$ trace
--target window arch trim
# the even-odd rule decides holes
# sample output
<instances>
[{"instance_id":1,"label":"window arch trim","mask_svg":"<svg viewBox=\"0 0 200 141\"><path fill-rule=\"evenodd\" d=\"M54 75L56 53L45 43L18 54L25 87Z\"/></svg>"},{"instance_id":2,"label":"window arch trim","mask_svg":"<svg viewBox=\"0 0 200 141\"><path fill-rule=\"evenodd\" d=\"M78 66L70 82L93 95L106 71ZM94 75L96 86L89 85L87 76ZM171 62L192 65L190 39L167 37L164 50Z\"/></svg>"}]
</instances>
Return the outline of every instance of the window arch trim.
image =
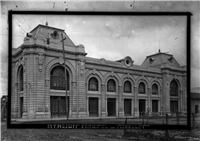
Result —
<instances>
[{"instance_id":1,"label":"window arch trim","mask_svg":"<svg viewBox=\"0 0 200 141\"><path fill-rule=\"evenodd\" d=\"M178 96L179 94L179 84L177 80L173 79L170 83L170 96Z\"/></svg>"},{"instance_id":2,"label":"window arch trim","mask_svg":"<svg viewBox=\"0 0 200 141\"><path fill-rule=\"evenodd\" d=\"M138 86L138 93L141 94L145 94L146 92L146 86L144 82L140 82ZM143 85L143 86L142 87L142 85Z\"/></svg>"},{"instance_id":3,"label":"window arch trim","mask_svg":"<svg viewBox=\"0 0 200 141\"><path fill-rule=\"evenodd\" d=\"M115 80L111 78L109 80L108 78L107 85L107 92L115 92L113 93L117 92L117 85ZM111 83L114 82L113 84ZM110 86L109 84L110 82Z\"/></svg>"},{"instance_id":4,"label":"window arch trim","mask_svg":"<svg viewBox=\"0 0 200 141\"><path fill-rule=\"evenodd\" d=\"M99 91L99 80L95 77L93 76L89 78L88 81L88 91ZM93 80L96 82L89 82Z\"/></svg>"},{"instance_id":5,"label":"window arch trim","mask_svg":"<svg viewBox=\"0 0 200 141\"><path fill-rule=\"evenodd\" d=\"M123 88L124 86L124 88L123 92L126 93L132 93L132 84L129 80L125 80L124 83Z\"/></svg>"},{"instance_id":6,"label":"window arch trim","mask_svg":"<svg viewBox=\"0 0 200 141\"><path fill-rule=\"evenodd\" d=\"M70 82L70 78L68 70L66 69L61 65L56 65L58 66L55 66L51 69L50 74L50 89L57 90L65 90L66 88L65 83L66 85L65 79L65 75L64 70L66 70L67 80L67 90L69 90Z\"/></svg>"},{"instance_id":7,"label":"window arch trim","mask_svg":"<svg viewBox=\"0 0 200 141\"><path fill-rule=\"evenodd\" d=\"M159 95L159 85L157 83L153 83L152 88L152 94L155 95ZM155 87L153 86L156 86L156 90L154 89Z\"/></svg>"}]
</instances>

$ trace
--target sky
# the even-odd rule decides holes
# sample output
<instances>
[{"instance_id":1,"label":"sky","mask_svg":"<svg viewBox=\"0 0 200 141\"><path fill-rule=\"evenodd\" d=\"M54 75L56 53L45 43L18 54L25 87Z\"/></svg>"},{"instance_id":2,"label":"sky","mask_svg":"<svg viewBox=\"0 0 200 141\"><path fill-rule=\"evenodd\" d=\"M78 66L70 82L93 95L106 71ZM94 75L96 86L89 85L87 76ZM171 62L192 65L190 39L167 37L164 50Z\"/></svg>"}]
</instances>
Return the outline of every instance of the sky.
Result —
<instances>
[{"instance_id":1,"label":"sky","mask_svg":"<svg viewBox=\"0 0 200 141\"><path fill-rule=\"evenodd\" d=\"M76 45L83 44L88 57L99 58L104 58L107 60L115 61L123 58L129 56L134 60L134 64L141 65L144 60L147 56L158 52L158 49L161 49L161 52L167 52L173 55L180 65L186 65L186 17L182 16L169 16L165 17L157 16L114 16L65 16L57 15L59 16L41 15L15 15L13 18L13 47L16 48L21 45L27 32L29 32L39 24L45 24L47 20L49 26L64 29L66 33L74 43ZM23 1L5 1L1 3L1 20L2 18L1 35L1 83L2 95L7 95L7 66L7 48L8 38L7 34L8 30L7 20L8 10L23 10L25 11L30 10L34 11L38 10L47 11L73 11L109 11L150 12L175 11L190 12L194 15L191 18L191 73L191 87L200 87L200 62L199 56L200 52L199 45L199 28L200 20L199 16L200 8L199 10L200 3L188 1L183 2L175 1L162 2L158 1L157 2L147 1L149 2L129 1L124 2L120 1L104 1L106 2L78 1L74 2L68 1L44 2L46 1L31 1L27 2Z\"/></svg>"}]
</instances>

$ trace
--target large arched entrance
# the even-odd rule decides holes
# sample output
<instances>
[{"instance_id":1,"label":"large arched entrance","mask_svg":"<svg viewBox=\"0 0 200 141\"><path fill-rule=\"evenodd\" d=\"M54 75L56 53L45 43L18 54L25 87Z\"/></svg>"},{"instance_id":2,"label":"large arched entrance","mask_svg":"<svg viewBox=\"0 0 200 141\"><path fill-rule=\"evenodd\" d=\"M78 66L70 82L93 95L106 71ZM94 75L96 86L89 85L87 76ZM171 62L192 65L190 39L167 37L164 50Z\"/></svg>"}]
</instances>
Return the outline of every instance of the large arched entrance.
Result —
<instances>
[{"instance_id":1,"label":"large arched entrance","mask_svg":"<svg viewBox=\"0 0 200 141\"><path fill-rule=\"evenodd\" d=\"M18 92L19 106L19 117L22 118L23 114L24 101L23 98L24 84L24 80L22 79L24 79L23 75L24 75L23 67L24 66L20 65L18 71Z\"/></svg>"},{"instance_id":2,"label":"large arched entrance","mask_svg":"<svg viewBox=\"0 0 200 141\"><path fill-rule=\"evenodd\" d=\"M67 102L66 99L66 87L68 92L69 91L70 81L69 73L67 69L66 70L66 75L67 79L65 82L65 68L61 65L57 65L59 66L55 66L51 71L50 76L50 89L54 91L54 94L50 95L50 101L51 117L54 118L59 118L66 117L69 113L69 94L67 97Z\"/></svg>"},{"instance_id":3,"label":"large arched entrance","mask_svg":"<svg viewBox=\"0 0 200 141\"><path fill-rule=\"evenodd\" d=\"M178 107L179 103L179 89L178 82L174 79L173 79L170 84L170 109L171 113L175 113L179 111L179 105Z\"/></svg>"}]
</instances>

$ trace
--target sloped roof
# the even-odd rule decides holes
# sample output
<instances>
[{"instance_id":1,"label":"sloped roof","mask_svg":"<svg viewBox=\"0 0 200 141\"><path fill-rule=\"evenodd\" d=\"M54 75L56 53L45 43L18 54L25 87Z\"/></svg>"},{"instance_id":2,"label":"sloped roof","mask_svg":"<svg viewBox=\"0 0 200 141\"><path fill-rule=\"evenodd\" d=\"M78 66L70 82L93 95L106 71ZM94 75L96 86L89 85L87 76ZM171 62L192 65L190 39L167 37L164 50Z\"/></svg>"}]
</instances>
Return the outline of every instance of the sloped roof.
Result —
<instances>
[{"instance_id":1,"label":"sloped roof","mask_svg":"<svg viewBox=\"0 0 200 141\"><path fill-rule=\"evenodd\" d=\"M157 53L146 57L146 58L142 64L141 67L145 68L152 67L161 68L162 63L163 64L167 64L171 66L179 68L180 67L181 67L180 65L173 56L173 55L161 52L159 52Z\"/></svg>"},{"instance_id":2,"label":"sloped roof","mask_svg":"<svg viewBox=\"0 0 200 141\"><path fill-rule=\"evenodd\" d=\"M64 31L65 30L53 27L43 25L39 24L38 26L33 29L30 33L34 34L32 36L35 38L39 37L42 38L47 39L45 38L50 38L50 42L53 43L58 43L62 40L61 33L63 33L63 38L67 38L64 40L64 44L70 46L75 46L75 45L69 37ZM53 38L52 34L53 34L54 31L57 31L58 32L58 36L57 38Z\"/></svg>"},{"instance_id":3,"label":"sloped roof","mask_svg":"<svg viewBox=\"0 0 200 141\"><path fill-rule=\"evenodd\" d=\"M23 42L22 46L30 46L34 45L39 46L44 46L49 48L62 50L63 49L62 42L62 36L63 34L64 43L64 47L65 51L76 53L78 52L81 53L86 54L83 45L80 45L76 46L69 37L64 31L63 29L56 28L44 25L39 24L38 26L33 29L33 30L29 32L31 33L27 33L27 35L24 39L24 44ZM49 45L47 42L49 39Z\"/></svg>"}]
</instances>

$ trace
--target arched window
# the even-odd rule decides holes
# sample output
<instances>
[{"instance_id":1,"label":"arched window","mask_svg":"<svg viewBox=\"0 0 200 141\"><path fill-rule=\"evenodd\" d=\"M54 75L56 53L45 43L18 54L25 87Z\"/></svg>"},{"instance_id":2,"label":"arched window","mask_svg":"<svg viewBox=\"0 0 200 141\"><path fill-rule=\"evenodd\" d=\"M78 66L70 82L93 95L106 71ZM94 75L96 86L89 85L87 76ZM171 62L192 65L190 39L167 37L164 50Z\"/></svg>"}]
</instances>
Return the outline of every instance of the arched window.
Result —
<instances>
[{"instance_id":1,"label":"arched window","mask_svg":"<svg viewBox=\"0 0 200 141\"><path fill-rule=\"evenodd\" d=\"M110 92L116 92L116 84L114 80L112 79L110 79L107 83L107 91Z\"/></svg>"},{"instance_id":2,"label":"arched window","mask_svg":"<svg viewBox=\"0 0 200 141\"><path fill-rule=\"evenodd\" d=\"M130 81L126 81L124 84L124 93L131 93L131 82Z\"/></svg>"},{"instance_id":3,"label":"arched window","mask_svg":"<svg viewBox=\"0 0 200 141\"><path fill-rule=\"evenodd\" d=\"M142 81L139 85L139 90L138 88L139 94L145 94L145 85Z\"/></svg>"},{"instance_id":4,"label":"arched window","mask_svg":"<svg viewBox=\"0 0 200 141\"><path fill-rule=\"evenodd\" d=\"M89 91L98 91L98 81L95 77L91 77L93 78L90 78L88 88Z\"/></svg>"},{"instance_id":5,"label":"arched window","mask_svg":"<svg viewBox=\"0 0 200 141\"><path fill-rule=\"evenodd\" d=\"M157 95L158 95L158 85L157 84L153 84L152 87L152 94Z\"/></svg>"},{"instance_id":6,"label":"arched window","mask_svg":"<svg viewBox=\"0 0 200 141\"><path fill-rule=\"evenodd\" d=\"M64 90L66 89L65 82L65 77L64 68L62 66L58 66L54 68L51 72L51 77L50 81L51 85L50 88L56 90ZM67 83L67 90L69 90L69 75L67 70L66 69Z\"/></svg>"},{"instance_id":7,"label":"arched window","mask_svg":"<svg viewBox=\"0 0 200 141\"><path fill-rule=\"evenodd\" d=\"M174 79L170 84L170 96L178 96L178 84Z\"/></svg>"},{"instance_id":8,"label":"arched window","mask_svg":"<svg viewBox=\"0 0 200 141\"><path fill-rule=\"evenodd\" d=\"M23 67L21 66L19 70L19 91L23 91Z\"/></svg>"}]
</instances>

